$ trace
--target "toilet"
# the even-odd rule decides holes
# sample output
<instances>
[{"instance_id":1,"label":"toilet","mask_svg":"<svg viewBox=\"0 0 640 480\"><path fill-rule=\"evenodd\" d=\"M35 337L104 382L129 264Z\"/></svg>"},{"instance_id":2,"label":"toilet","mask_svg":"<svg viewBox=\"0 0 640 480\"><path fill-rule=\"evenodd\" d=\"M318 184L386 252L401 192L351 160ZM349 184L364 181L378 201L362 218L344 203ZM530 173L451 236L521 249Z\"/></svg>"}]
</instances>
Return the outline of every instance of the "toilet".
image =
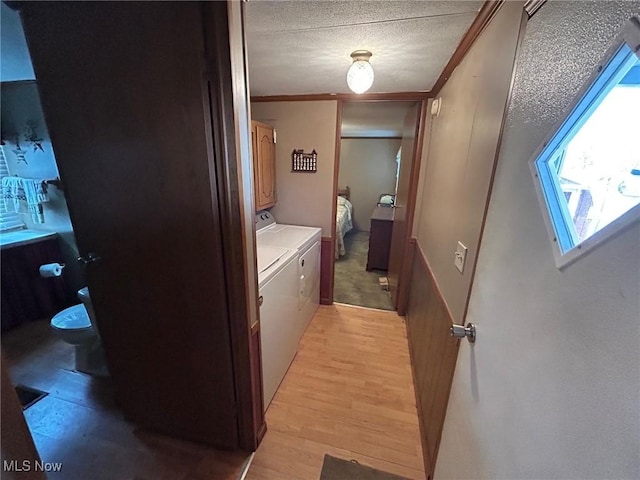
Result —
<instances>
[{"instance_id":1,"label":"toilet","mask_svg":"<svg viewBox=\"0 0 640 480\"><path fill-rule=\"evenodd\" d=\"M100 339L96 328L95 317L88 289L84 287L78 291L78 298L83 303L66 308L53 316L50 323L51 327L59 338L75 347L75 367L77 371L98 376L109 376Z\"/></svg>"}]
</instances>

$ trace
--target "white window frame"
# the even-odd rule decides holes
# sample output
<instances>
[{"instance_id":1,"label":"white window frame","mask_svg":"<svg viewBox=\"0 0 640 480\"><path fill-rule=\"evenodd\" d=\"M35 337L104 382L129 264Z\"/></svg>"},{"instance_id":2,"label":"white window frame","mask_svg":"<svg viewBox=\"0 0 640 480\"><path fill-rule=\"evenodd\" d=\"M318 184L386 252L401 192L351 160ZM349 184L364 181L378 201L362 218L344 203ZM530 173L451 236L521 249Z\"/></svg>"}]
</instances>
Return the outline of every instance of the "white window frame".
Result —
<instances>
[{"instance_id":1,"label":"white window frame","mask_svg":"<svg viewBox=\"0 0 640 480\"><path fill-rule=\"evenodd\" d=\"M632 17L625 25L581 89L570 106L533 154L529 162L539 203L542 210L545 223L551 240L556 267L562 269L599 245L640 220L640 203L583 241L576 244L575 231L565 224L566 212L562 213L560 209L566 209L566 204L557 201L559 185L557 179L550 171L552 160L552 153L569 141L586 120L585 116L595 108L590 104L586 108L582 105L584 98L591 94L595 98L602 98L614 85L611 81L611 76L604 82L605 86L594 91L592 87L602 81L601 76L609 64L618 54L625 44L640 58L640 18ZM545 183L547 190L557 190L552 199L548 198L542 183ZM547 161L538 161L541 156L547 156ZM554 222L554 218L562 219Z\"/></svg>"}]
</instances>

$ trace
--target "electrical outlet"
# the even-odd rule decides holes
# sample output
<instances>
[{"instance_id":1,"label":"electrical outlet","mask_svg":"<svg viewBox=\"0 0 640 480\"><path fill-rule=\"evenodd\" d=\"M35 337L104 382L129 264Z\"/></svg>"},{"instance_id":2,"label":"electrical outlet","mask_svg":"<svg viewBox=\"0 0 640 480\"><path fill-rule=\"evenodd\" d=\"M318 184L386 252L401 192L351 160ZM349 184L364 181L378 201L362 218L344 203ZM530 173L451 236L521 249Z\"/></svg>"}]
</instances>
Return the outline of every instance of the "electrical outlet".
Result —
<instances>
[{"instance_id":1,"label":"electrical outlet","mask_svg":"<svg viewBox=\"0 0 640 480\"><path fill-rule=\"evenodd\" d=\"M461 274L462 272L463 274L466 258L468 248L458 240L457 247L455 253L454 264Z\"/></svg>"}]
</instances>

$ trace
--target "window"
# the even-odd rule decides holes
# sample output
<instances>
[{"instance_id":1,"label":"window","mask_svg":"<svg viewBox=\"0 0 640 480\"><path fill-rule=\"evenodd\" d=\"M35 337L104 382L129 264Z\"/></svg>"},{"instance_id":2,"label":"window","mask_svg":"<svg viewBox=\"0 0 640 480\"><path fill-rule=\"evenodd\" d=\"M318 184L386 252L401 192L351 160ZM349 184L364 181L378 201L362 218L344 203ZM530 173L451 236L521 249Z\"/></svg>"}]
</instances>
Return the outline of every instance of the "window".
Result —
<instances>
[{"instance_id":1,"label":"window","mask_svg":"<svg viewBox=\"0 0 640 480\"><path fill-rule=\"evenodd\" d=\"M638 142L640 131L640 59L635 52L640 44L640 22L633 18L579 96L569 113L547 139L532 160L532 168L554 246L557 266L562 267L640 217L640 148Z\"/></svg>"},{"instance_id":2,"label":"window","mask_svg":"<svg viewBox=\"0 0 640 480\"><path fill-rule=\"evenodd\" d=\"M21 218L21 215L12 211L8 211L7 208L6 201L2 198L0 198L0 231L6 231L25 227L25 225ZM4 176L9 176L8 166L4 154L3 146L0 146L0 181Z\"/></svg>"}]
</instances>

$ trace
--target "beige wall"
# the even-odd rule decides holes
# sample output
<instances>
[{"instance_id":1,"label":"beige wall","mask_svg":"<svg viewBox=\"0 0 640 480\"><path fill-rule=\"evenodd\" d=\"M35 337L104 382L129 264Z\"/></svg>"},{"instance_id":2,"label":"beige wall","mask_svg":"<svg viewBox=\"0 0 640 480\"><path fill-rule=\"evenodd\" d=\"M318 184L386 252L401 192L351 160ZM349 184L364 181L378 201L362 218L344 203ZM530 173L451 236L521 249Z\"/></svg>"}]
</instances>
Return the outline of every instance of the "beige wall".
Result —
<instances>
[{"instance_id":1,"label":"beige wall","mask_svg":"<svg viewBox=\"0 0 640 480\"><path fill-rule=\"evenodd\" d=\"M252 103L251 108L252 119L267 123L277 130L276 159L276 179L277 203L271 210L279 223L293 224L322 227L322 236L330 237L332 224L333 192L337 112L337 101L303 101L299 102L264 102ZM291 173L291 154L294 149L303 149L306 153L314 149L318 152L318 171L314 173Z\"/></svg>"},{"instance_id":2,"label":"beige wall","mask_svg":"<svg viewBox=\"0 0 640 480\"><path fill-rule=\"evenodd\" d=\"M350 198L354 208L354 229L368 231L370 227L370 215L376 205L380 194L385 193L395 194L397 164L395 159L402 139L385 139L364 138L360 139L341 139L339 174L339 187L350 186Z\"/></svg>"},{"instance_id":3,"label":"beige wall","mask_svg":"<svg viewBox=\"0 0 640 480\"><path fill-rule=\"evenodd\" d=\"M510 84L522 8L520 3L506 2L494 19L479 38L440 92L442 103L439 117L432 119L430 141L426 144L429 152L423 152L424 181L417 218L418 242L423 249L444 297L456 321L461 323L471 284L472 267L477 255L481 229L501 124ZM458 240L468 247L466 266L462 275L454 266L454 254Z\"/></svg>"},{"instance_id":4,"label":"beige wall","mask_svg":"<svg viewBox=\"0 0 640 480\"><path fill-rule=\"evenodd\" d=\"M33 69L23 30L19 13L3 3L0 6L0 43L2 50L0 57L0 81L5 82L9 82L35 79L35 75Z\"/></svg>"}]
</instances>

